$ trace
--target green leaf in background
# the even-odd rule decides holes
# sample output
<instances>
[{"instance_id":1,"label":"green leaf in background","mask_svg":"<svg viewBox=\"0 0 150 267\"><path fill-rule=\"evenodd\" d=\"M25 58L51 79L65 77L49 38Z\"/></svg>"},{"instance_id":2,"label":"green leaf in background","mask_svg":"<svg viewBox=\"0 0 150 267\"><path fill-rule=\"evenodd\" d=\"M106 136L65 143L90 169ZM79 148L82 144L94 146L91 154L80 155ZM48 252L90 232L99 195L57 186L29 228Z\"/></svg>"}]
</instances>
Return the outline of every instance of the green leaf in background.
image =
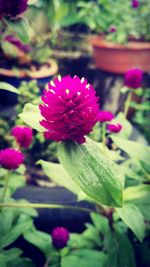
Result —
<instances>
[{"instance_id":1,"label":"green leaf in background","mask_svg":"<svg viewBox=\"0 0 150 267\"><path fill-rule=\"evenodd\" d=\"M3 255L5 256L6 262L10 264L11 266L11 262L14 260L15 260L22 254L22 250L17 248L13 248L8 250L3 251Z\"/></svg>"},{"instance_id":2,"label":"green leaf in background","mask_svg":"<svg viewBox=\"0 0 150 267\"><path fill-rule=\"evenodd\" d=\"M44 172L50 179L60 186L62 186L66 188L72 192L78 195L80 199L81 195L83 200L83 198L86 198L86 196L83 191L81 191L80 187L76 184L68 174L61 164L49 162L42 160L40 160L36 163L41 165Z\"/></svg>"},{"instance_id":3,"label":"green leaf in background","mask_svg":"<svg viewBox=\"0 0 150 267\"><path fill-rule=\"evenodd\" d=\"M74 267L78 266L83 267L106 267L107 255L103 252L98 251L94 250L87 249L83 249L81 250L77 250L71 253L67 256L62 258L61 265L61 267Z\"/></svg>"},{"instance_id":4,"label":"green leaf in background","mask_svg":"<svg viewBox=\"0 0 150 267\"><path fill-rule=\"evenodd\" d=\"M124 190L123 194L124 198L124 201L131 201L135 199L142 199L146 197L149 198L150 194L150 185L141 184L141 185L134 186L128 187Z\"/></svg>"},{"instance_id":5,"label":"green leaf in background","mask_svg":"<svg viewBox=\"0 0 150 267\"><path fill-rule=\"evenodd\" d=\"M104 204L105 205L114 207L118 207L122 206L123 199L122 194L123 187L122 184L122 177L117 165L112 161L100 153L98 148L94 141L87 139L88 141L84 144L80 145L72 141L63 142L58 145L58 157L63 166L72 178L83 191L93 200L100 204Z\"/></svg>"},{"instance_id":6,"label":"green leaf in background","mask_svg":"<svg viewBox=\"0 0 150 267\"><path fill-rule=\"evenodd\" d=\"M34 105L29 103L27 103L24 107L23 111L19 116L23 121L24 122L32 128L38 130L36 131L44 132L45 130L46 129L42 127L39 122L44 118L41 115L38 105Z\"/></svg>"},{"instance_id":7,"label":"green leaf in background","mask_svg":"<svg viewBox=\"0 0 150 267\"><path fill-rule=\"evenodd\" d=\"M106 234L109 232L109 226L108 219L105 217L99 214L94 213L90 213L92 214L90 215L93 223L95 226L101 233L105 235Z\"/></svg>"},{"instance_id":8,"label":"green leaf in background","mask_svg":"<svg viewBox=\"0 0 150 267\"><path fill-rule=\"evenodd\" d=\"M0 254L0 266L3 267L7 267L6 262L6 258L5 257L1 252Z\"/></svg>"},{"instance_id":9,"label":"green leaf in background","mask_svg":"<svg viewBox=\"0 0 150 267\"><path fill-rule=\"evenodd\" d=\"M9 27L17 34L20 39L24 44L28 43L30 39L31 29L27 19L25 18L19 18L21 19L13 20L7 19L6 22Z\"/></svg>"},{"instance_id":10,"label":"green leaf in background","mask_svg":"<svg viewBox=\"0 0 150 267\"><path fill-rule=\"evenodd\" d=\"M12 243L23 233L31 226L31 221L27 220L26 222L20 223L17 225L12 227L10 231L5 235L1 238L0 247L1 248L3 248L11 244Z\"/></svg>"},{"instance_id":11,"label":"green leaf in background","mask_svg":"<svg viewBox=\"0 0 150 267\"><path fill-rule=\"evenodd\" d=\"M118 136L111 135L111 137L113 141L119 148L125 152L132 158L137 160L144 161L148 164L149 164L150 148L145 145L129 140L124 139Z\"/></svg>"},{"instance_id":12,"label":"green leaf in background","mask_svg":"<svg viewBox=\"0 0 150 267\"><path fill-rule=\"evenodd\" d=\"M44 232L36 230L37 229L33 226L28 229L28 230L23 233L23 236L25 240L39 248L45 255L46 259L47 258L52 248L51 247L51 240L50 235Z\"/></svg>"},{"instance_id":13,"label":"green leaf in background","mask_svg":"<svg viewBox=\"0 0 150 267\"><path fill-rule=\"evenodd\" d=\"M120 229L119 229L118 225L114 225L114 233L111 234L108 240L107 249L107 250L109 254L107 265L107 267L111 266L112 267L125 267L123 266L130 267L136 267L134 252L132 245L132 244L124 232Z\"/></svg>"},{"instance_id":14,"label":"green leaf in background","mask_svg":"<svg viewBox=\"0 0 150 267\"><path fill-rule=\"evenodd\" d=\"M5 82L0 82L0 90L6 90L13 93L20 94L19 90L10 84Z\"/></svg>"},{"instance_id":15,"label":"green leaf in background","mask_svg":"<svg viewBox=\"0 0 150 267\"><path fill-rule=\"evenodd\" d=\"M3 209L1 213L0 214L0 239L6 234L8 233L6 232L9 232L12 226L13 222L13 211L9 209Z\"/></svg>"},{"instance_id":16,"label":"green leaf in background","mask_svg":"<svg viewBox=\"0 0 150 267\"><path fill-rule=\"evenodd\" d=\"M32 260L28 258L24 258L20 257L21 258L15 259L15 260L11 262L11 267L36 267L35 264L31 261Z\"/></svg>"},{"instance_id":17,"label":"green leaf in background","mask_svg":"<svg viewBox=\"0 0 150 267\"><path fill-rule=\"evenodd\" d=\"M144 218L142 214L137 206L133 204L126 204L122 207L124 208L119 208L118 207L117 212L119 216L124 222L133 232L137 238L138 238L141 243L144 237L145 231L145 229Z\"/></svg>"}]
</instances>

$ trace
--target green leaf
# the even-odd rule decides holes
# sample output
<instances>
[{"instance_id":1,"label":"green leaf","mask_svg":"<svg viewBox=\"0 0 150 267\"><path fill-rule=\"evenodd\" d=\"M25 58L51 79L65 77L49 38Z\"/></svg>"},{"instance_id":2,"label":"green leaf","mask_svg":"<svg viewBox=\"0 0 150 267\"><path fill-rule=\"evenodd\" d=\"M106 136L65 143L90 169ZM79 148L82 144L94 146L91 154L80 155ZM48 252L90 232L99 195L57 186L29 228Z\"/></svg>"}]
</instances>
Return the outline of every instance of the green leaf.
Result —
<instances>
[{"instance_id":1,"label":"green leaf","mask_svg":"<svg viewBox=\"0 0 150 267\"><path fill-rule=\"evenodd\" d=\"M34 129L38 130L36 131L44 132L45 130L46 129L42 127L39 122L42 121L43 117L42 117L40 112L39 107L38 105L34 105L29 103L27 103L24 107L23 111L19 116L23 121L24 122L28 125Z\"/></svg>"},{"instance_id":2,"label":"green leaf","mask_svg":"<svg viewBox=\"0 0 150 267\"><path fill-rule=\"evenodd\" d=\"M5 257L1 252L0 254L0 266L3 267L7 267L6 262L6 258Z\"/></svg>"},{"instance_id":3,"label":"green leaf","mask_svg":"<svg viewBox=\"0 0 150 267\"><path fill-rule=\"evenodd\" d=\"M8 172L9 171L3 168L0 168L0 178L2 178L6 176Z\"/></svg>"},{"instance_id":4,"label":"green leaf","mask_svg":"<svg viewBox=\"0 0 150 267\"><path fill-rule=\"evenodd\" d=\"M24 236L25 240L37 247L44 253L46 258L47 258L51 250L51 240L50 235L44 232L36 230L36 227L35 229L33 225L32 227L23 233L23 238Z\"/></svg>"},{"instance_id":5,"label":"green leaf","mask_svg":"<svg viewBox=\"0 0 150 267\"><path fill-rule=\"evenodd\" d=\"M61 267L74 267L78 266L83 267L93 267L91 266L98 267L102 267L106 266L106 263L107 257L105 253L98 251L86 249L82 249L84 250L76 250L76 251L71 253L67 256L63 258L62 259L61 263Z\"/></svg>"},{"instance_id":6,"label":"green leaf","mask_svg":"<svg viewBox=\"0 0 150 267\"><path fill-rule=\"evenodd\" d=\"M5 235L1 238L0 247L3 248L9 245L15 241L19 236L31 226L31 221L26 220L28 221L21 223L20 223L17 225L11 228L11 230Z\"/></svg>"},{"instance_id":7,"label":"green leaf","mask_svg":"<svg viewBox=\"0 0 150 267\"><path fill-rule=\"evenodd\" d=\"M6 262L10 262L17 259L22 253L22 250L17 248L13 248L8 250L3 251L3 255L5 256L6 260Z\"/></svg>"},{"instance_id":8,"label":"green leaf","mask_svg":"<svg viewBox=\"0 0 150 267\"><path fill-rule=\"evenodd\" d=\"M58 155L59 159L63 166L72 178L77 184L90 198L98 203L103 204L108 206L117 207L122 206L122 183L121 179L122 179L120 171L115 163L100 153L98 148L94 141L87 139L87 143L80 145L72 141L65 142L58 144Z\"/></svg>"},{"instance_id":9,"label":"green leaf","mask_svg":"<svg viewBox=\"0 0 150 267\"><path fill-rule=\"evenodd\" d=\"M0 89L2 90L6 90L13 93L20 94L19 90L10 84L5 82L0 82Z\"/></svg>"},{"instance_id":10,"label":"green leaf","mask_svg":"<svg viewBox=\"0 0 150 267\"><path fill-rule=\"evenodd\" d=\"M36 267L32 261L30 261L32 260L28 258L24 258L20 257L21 258L15 259L16 260L11 262L11 267Z\"/></svg>"},{"instance_id":11,"label":"green leaf","mask_svg":"<svg viewBox=\"0 0 150 267\"><path fill-rule=\"evenodd\" d=\"M142 241L144 237L145 231L144 218L142 214L137 206L133 204L125 204L123 208L119 208L118 207L117 212L120 217L124 222L133 232L138 239L142 242Z\"/></svg>"},{"instance_id":12,"label":"green leaf","mask_svg":"<svg viewBox=\"0 0 150 267\"><path fill-rule=\"evenodd\" d=\"M78 195L85 195L78 186L72 179L65 170L61 164L54 163L45 161L44 160L40 160L36 163L39 164L41 164L43 170L46 175L53 181L57 184L66 188L72 192ZM86 196L85 197L86 199Z\"/></svg>"},{"instance_id":13,"label":"green leaf","mask_svg":"<svg viewBox=\"0 0 150 267\"><path fill-rule=\"evenodd\" d=\"M25 18L21 18L16 20L11 20L7 19L6 22L9 27L12 28L13 32L14 30L22 42L26 44L27 43L28 43L30 39L31 29L29 25L28 20Z\"/></svg>"},{"instance_id":14,"label":"green leaf","mask_svg":"<svg viewBox=\"0 0 150 267\"><path fill-rule=\"evenodd\" d=\"M3 209L0 214L0 236L3 236L9 232L12 226L13 220L13 211L9 209Z\"/></svg>"},{"instance_id":15,"label":"green leaf","mask_svg":"<svg viewBox=\"0 0 150 267\"><path fill-rule=\"evenodd\" d=\"M92 221L97 229L103 234L107 234L109 230L109 228L108 219L105 217L99 214L93 213L91 213L91 217Z\"/></svg>"},{"instance_id":16,"label":"green leaf","mask_svg":"<svg viewBox=\"0 0 150 267\"><path fill-rule=\"evenodd\" d=\"M150 193L150 185L140 184L142 185L133 186L126 188L123 193L124 199L124 201L131 201L135 199L138 199L140 202L140 199L142 199L146 197L148 197L149 199Z\"/></svg>"},{"instance_id":17,"label":"green leaf","mask_svg":"<svg viewBox=\"0 0 150 267\"><path fill-rule=\"evenodd\" d=\"M17 188L25 186L26 183L25 176L14 173L11 173L9 176L9 188L11 189L11 193L14 193L15 192Z\"/></svg>"},{"instance_id":18,"label":"green leaf","mask_svg":"<svg viewBox=\"0 0 150 267\"><path fill-rule=\"evenodd\" d=\"M111 266L112 267L124 267L122 266L130 267L134 267L136 266L135 261L134 253L132 245L130 241L127 237L125 233L120 229L119 229L118 225L115 224L113 225L114 231L112 234L107 237L107 235L106 234L107 241L107 246L104 248L108 250L109 255L107 265L107 267Z\"/></svg>"},{"instance_id":19,"label":"green leaf","mask_svg":"<svg viewBox=\"0 0 150 267\"><path fill-rule=\"evenodd\" d=\"M117 136L112 136L111 134L111 137L113 141L119 148L125 152L132 158L137 160L144 161L148 164L149 164L149 159L150 151L149 147L146 146L142 144L129 140L127 140Z\"/></svg>"}]
</instances>

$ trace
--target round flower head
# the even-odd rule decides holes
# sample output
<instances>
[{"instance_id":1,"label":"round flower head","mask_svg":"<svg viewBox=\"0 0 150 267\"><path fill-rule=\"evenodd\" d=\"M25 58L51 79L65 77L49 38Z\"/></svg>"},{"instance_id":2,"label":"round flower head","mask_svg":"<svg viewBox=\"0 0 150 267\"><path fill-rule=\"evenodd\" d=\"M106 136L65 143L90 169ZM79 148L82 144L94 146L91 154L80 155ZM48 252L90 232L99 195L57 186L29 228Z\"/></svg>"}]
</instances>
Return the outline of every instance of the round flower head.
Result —
<instances>
[{"instance_id":1,"label":"round flower head","mask_svg":"<svg viewBox=\"0 0 150 267\"><path fill-rule=\"evenodd\" d=\"M0 0L0 16L4 16L15 17L26 11L27 7L27 4L28 0Z\"/></svg>"},{"instance_id":2,"label":"round flower head","mask_svg":"<svg viewBox=\"0 0 150 267\"><path fill-rule=\"evenodd\" d=\"M139 1L137 0L132 0L132 7L134 8L138 8L139 6Z\"/></svg>"},{"instance_id":3,"label":"round flower head","mask_svg":"<svg viewBox=\"0 0 150 267\"><path fill-rule=\"evenodd\" d=\"M125 85L129 87L130 88L137 89L137 88L141 87L142 84L143 74L142 70L141 70L137 68L132 68L134 69L131 69L126 73L125 78Z\"/></svg>"},{"instance_id":4,"label":"round flower head","mask_svg":"<svg viewBox=\"0 0 150 267\"><path fill-rule=\"evenodd\" d=\"M117 123L118 124L108 124L107 126L107 130L114 133L119 133L121 131L122 127L122 125Z\"/></svg>"},{"instance_id":5,"label":"round flower head","mask_svg":"<svg viewBox=\"0 0 150 267\"><path fill-rule=\"evenodd\" d=\"M52 241L55 248L60 249L65 248L63 247L67 246L67 243L69 239L69 234L68 230L62 227L56 227L52 232L51 237L52 235Z\"/></svg>"},{"instance_id":6,"label":"round flower head","mask_svg":"<svg viewBox=\"0 0 150 267\"><path fill-rule=\"evenodd\" d=\"M59 76L48 84L48 90L46 90L41 98L43 102L39 107L42 115L45 118L39 123L47 129L44 134L45 138L57 141L58 143L59 141L72 140L77 142L80 144L85 142L85 135L89 134L97 121L97 118L99 110L98 99L95 95L95 92L92 86L83 78L80 81L80 78L76 76L72 77L66 76L62 78Z\"/></svg>"},{"instance_id":7,"label":"round flower head","mask_svg":"<svg viewBox=\"0 0 150 267\"><path fill-rule=\"evenodd\" d=\"M18 168L23 162L24 160L24 156L21 151L11 148L5 148L7 149L0 150L0 165L4 168L10 170L14 170Z\"/></svg>"},{"instance_id":8,"label":"round flower head","mask_svg":"<svg viewBox=\"0 0 150 267\"><path fill-rule=\"evenodd\" d=\"M107 111L100 111L98 115L98 121L101 122L107 122L112 120L113 118L114 120L114 116L111 112Z\"/></svg>"},{"instance_id":9,"label":"round flower head","mask_svg":"<svg viewBox=\"0 0 150 267\"><path fill-rule=\"evenodd\" d=\"M31 128L23 126L17 126L13 128L11 134L12 132L12 134L15 138L19 145L23 148L28 148L32 142L33 138L33 132Z\"/></svg>"}]
</instances>

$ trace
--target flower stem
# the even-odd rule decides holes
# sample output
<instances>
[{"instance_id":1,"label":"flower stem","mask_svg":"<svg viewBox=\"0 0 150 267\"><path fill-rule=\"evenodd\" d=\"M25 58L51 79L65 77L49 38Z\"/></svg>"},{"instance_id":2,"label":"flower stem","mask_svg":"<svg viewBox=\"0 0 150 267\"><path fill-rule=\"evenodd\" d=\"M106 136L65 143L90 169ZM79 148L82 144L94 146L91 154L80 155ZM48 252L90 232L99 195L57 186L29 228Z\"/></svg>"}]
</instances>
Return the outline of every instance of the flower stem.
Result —
<instances>
[{"instance_id":1,"label":"flower stem","mask_svg":"<svg viewBox=\"0 0 150 267\"><path fill-rule=\"evenodd\" d=\"M132 96L132 92L129 92L125 103L124 114L125 119L127 117L130 104Z\"/></svg>"},{"instance_id":2,"label":"flower stem","mask_svg":"<svg viewBox=\"0 0 150 267\"><path fill-rule=\"evenodd\" d=\"M89 208L87 208L76 206L67 205L57 204L49 204L33 203L8 203L4 202L6 203L0 203L0 207L22 208L42 208L59 209L67 209L80 210L86 212L93 212L97 213L97 212Z\"/></svg>"},{"instance_id":3,"label":"flower stem","mask_svg":"<svg viewBox=\"0 0 150 267\"><path fill-rule=\"evenodd\" d=\"M105 153L106 139L106 124L104 123L102 123L102 138L103 150Z\"/></svg>"},{"instance_id":4,"label":"flower stem","mask_svg":"<svg viewBox=\"0 0 150 267\"><path fill-rule=\"evenodd\" d=\"M6 195L6 193L8 186L9 180L9 176L10 172L8 172L5 177L5 182L2 195L2 201L3 203Z\"/></svg>"}]
</instances>

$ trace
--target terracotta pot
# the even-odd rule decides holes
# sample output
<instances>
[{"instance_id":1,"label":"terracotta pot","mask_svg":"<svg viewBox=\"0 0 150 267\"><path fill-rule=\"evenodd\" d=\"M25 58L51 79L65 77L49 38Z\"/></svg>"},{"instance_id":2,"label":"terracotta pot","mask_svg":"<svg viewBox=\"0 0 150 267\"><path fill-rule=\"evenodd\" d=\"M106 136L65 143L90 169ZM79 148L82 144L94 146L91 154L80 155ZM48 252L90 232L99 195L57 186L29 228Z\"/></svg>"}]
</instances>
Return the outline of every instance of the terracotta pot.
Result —
<instances>
[{"instance_id":1,"label":"terracotta pot","mask_svg":"<svg viewBox=\"0 0 150 267\"><path fill-rule=\"evenodd\" d=\"M146 72L150 71L150 42L144 42L134 41L130 42L126 45L116 44L109 42L107 42L104 38L104 37L99 36L95 36L90 39L93 49L93 53L96 67L100 69L108 72L124 74L128 70L133 67L137 67L141 68L144 72Z\"/></svg>"}]
</instances>

